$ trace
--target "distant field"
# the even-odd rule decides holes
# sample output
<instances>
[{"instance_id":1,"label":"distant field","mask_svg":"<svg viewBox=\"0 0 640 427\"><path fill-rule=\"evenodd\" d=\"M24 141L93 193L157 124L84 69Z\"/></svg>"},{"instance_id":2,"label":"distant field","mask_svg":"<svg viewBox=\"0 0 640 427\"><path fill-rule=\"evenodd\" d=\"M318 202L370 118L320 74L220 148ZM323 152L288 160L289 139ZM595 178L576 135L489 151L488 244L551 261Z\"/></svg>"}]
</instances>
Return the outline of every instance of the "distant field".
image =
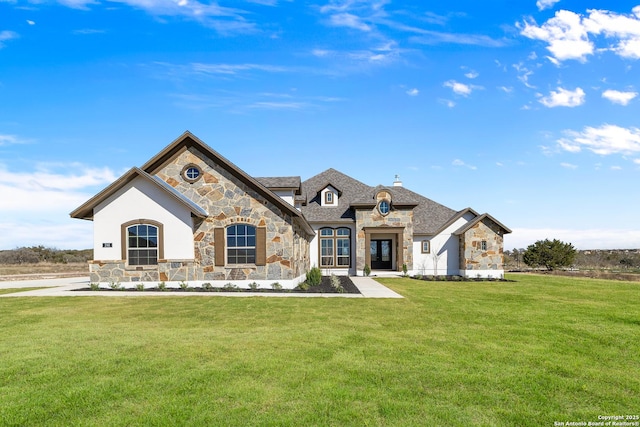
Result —
<instances>
[{"instance_id":1,"label":"distant field","mask_svg":"<svg viewBox=\"0 0 640 427\"><path fill-rule=\"evenodd\" d=\"M556 422L597 422L599 415L640 415L640 285L635 283L536 275L513 275L514 282L427 282L408 279L383 279L379 281L405 296L403 300L191 297L106 298L102 297L0 298L0 425L59 426L187 425L192 426L408 426L441 425L552 426Z\"/></svg>"},{"instance_id":2,"label":"distant field","mask_svg":"<svg viewBox=\"0 0 640 427\"><path fill-rule=\"evenodd\" d=\"M17 275L31 275L54 274L68 274L84 276L85 275L89 276L89 267L86 262L74 263L69 263L65 264L61 263L50 263L40 262L42 263L18 264L0 264L0 276Z\"/></svg>"}]
</instances>

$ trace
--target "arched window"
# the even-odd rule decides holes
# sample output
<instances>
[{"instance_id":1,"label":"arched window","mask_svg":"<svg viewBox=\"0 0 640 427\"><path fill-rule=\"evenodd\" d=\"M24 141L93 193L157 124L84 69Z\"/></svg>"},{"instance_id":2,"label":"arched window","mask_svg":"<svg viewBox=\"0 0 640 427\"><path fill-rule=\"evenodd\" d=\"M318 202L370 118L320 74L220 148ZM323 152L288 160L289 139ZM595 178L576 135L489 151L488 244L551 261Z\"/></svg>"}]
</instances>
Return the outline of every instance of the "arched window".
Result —
<instances>
[{"instance_id":1,"label":"arched window","mask_svg":"<svg viewBox=\"0 0 640 427\"><path fill-rule=\"evenodd\" d=\"M227 261L228 264L256 264L256 228L253 226L245 224L238 224L227 227L226 231Z\"/></svg>"},{"instance_id":2,"label":"arched window","mask_svg":"<svg viewBox=\"0 0 640 427\"><path fill-rule=\"evenodd\" d=\"M329 228L322 228L320 231L320 238L319 242L320 248L320 268L335 267L340 267L342 268L350 266L351 253L350 248L350 228L339 228L335 229Z\"/></svg>"},{"instance_id":3,"label":"arched window","mask_svg":"<svg viewBox=\"0 0 640 427\"><path fill-rule=\"evenodd\" d=\"M136 224L126 227L127 255L128 266L134 266L157 265L158 261L159 234L157 226L149 224Z\"/></svg>"}]
</instances>

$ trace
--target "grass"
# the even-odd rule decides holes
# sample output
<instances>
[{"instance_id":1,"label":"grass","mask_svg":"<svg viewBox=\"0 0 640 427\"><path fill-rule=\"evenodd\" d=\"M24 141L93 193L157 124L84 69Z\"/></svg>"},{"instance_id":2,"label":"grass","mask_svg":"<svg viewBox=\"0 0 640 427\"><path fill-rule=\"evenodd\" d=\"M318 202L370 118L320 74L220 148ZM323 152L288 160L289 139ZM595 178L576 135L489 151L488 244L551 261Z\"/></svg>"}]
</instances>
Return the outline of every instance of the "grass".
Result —
<instances>
[{"instance_id":1,"label":"grass","mask_svg":"<svg viewBox=\"0 0 640 427\"><path fill-rule=\"evenodd\" d=\"M0 289L0 295L7 294L22 292L35 290L44 289L46 288L44 287L30 287L26 288L8 288Z\"/></svg>"},{"instance_id":2,"label":"grass","mask_svg":"<svg viewBox=\"0 0 640 427\"><path fill-rule=\"evenodd\" d=\"M402 300L380 300L328 298L113 298L97 297L0 299L0 425L31 426L224 425L297 426L303 425L360 426L484 425L525 426L553 425L554 421L597 421L597 415L638 414L640 402L640 355L640 286L632 283L547 276L517 275L514 282L424 282L407 279L380 279L384 284L407 297Z\"/></svg>"}]
</instances>

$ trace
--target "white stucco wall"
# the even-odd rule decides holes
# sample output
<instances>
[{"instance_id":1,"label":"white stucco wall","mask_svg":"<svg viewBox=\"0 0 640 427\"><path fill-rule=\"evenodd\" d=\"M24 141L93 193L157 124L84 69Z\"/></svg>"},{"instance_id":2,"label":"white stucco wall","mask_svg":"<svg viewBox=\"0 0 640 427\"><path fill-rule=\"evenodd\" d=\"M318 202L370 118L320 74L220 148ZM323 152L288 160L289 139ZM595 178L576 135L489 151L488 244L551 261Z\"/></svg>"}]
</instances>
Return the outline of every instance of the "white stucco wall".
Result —
<instances>
[{"instance_id":1,"label":"white stucco wall","mask_svg":"<svg viewBox=\"0 0 640 427\"><path fill-rule=\"evenodd\" d=\"M355 275L356 270L355 237L354 226L349 224L324 224L320 225L312 224L312 227L315 232L315 236L311 242L309 250L311 267L317 266L321 268L323 274L328 275L332 274L339 275ZM319 229L324 227L335 228L349 228L351 232L350 240L351 244L350 251L351 249L350 258L350 268L330 268L330 269L320 267L319 255Z\"/></svg>"},{"instance_id":2,"label":"white stucco wall","mask_svg":"<svg viewBox=\"0 0 640 427\"><path fill-rule=\"evenodd\" d=\"M409 274L436 275L456 275L460 274L459 265L459 237L451 234L476 216L471 213L467 213L460 218L436 236L428 237L415 236L413 240L413 250L414 260L413 269ZM422 242L425 240L430 241L430 253L422 254ZM438 254L437 264L434 254Z\"/></svg>"},{"instance_id":3,"label":"white stucco wall","mask_svg":"<svg viewBox=\"0 0 640 427\"><path fill-rule=\"evenodd\" d=\"M154 220L163 224L164 236L164 259L194 259L193 230L193 223L190 210L169 194L154 184L142 178L138 177L115 193L94 209L94 260L122 260L121 235L121 225L129 221L140 219L147 219ZM111 243L112 247L103 249L103 243Z\"/></svg>"},{"instance_id":4,"label":"white stucco wall","mask_svg":"<svg viewBox=\"0 0 640 427\"><path fill-rule=\"evenodd\" d=\"M275 190L273 192L286 202L293 206L294 206L294 191L292 190Z\"/></svg>"}]
</instances>

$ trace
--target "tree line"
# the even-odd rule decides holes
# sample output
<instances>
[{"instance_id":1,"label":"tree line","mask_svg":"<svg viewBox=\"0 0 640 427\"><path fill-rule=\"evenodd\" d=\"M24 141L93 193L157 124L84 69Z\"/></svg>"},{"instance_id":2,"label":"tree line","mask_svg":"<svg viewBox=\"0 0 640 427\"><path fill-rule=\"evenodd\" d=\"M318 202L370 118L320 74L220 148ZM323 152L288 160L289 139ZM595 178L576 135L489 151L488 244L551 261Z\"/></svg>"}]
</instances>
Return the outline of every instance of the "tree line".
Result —
<instances>
[{"instance_id":1,"label":"tree line","mask_svg":"<svg viewBox=\"0 0 640 427\"><path fill-rule=\"evenodd\" d=\"M47 263L60 263L65 264L69 263L86 262L93 259L93 250L89 249L81 250L62 250L41 246L24 247L8 250L0 250L0 264L24 264Z\"/></svg>"},{"instance_id":2,"label":"tree line","mask_svg":"<svg viewBox=\"0 0 640 427\"><path fill-rule=\"evenodd\" d=\"M519 270L528 268L545 268L549 270L570 267L583 270L589 269L626 270L624 271L640 269L640 249L624 250L577 250L570 244L555 239L538 241L525 249L523 248L504 251L505 270Z\"/></svg>"}]
</instances>

